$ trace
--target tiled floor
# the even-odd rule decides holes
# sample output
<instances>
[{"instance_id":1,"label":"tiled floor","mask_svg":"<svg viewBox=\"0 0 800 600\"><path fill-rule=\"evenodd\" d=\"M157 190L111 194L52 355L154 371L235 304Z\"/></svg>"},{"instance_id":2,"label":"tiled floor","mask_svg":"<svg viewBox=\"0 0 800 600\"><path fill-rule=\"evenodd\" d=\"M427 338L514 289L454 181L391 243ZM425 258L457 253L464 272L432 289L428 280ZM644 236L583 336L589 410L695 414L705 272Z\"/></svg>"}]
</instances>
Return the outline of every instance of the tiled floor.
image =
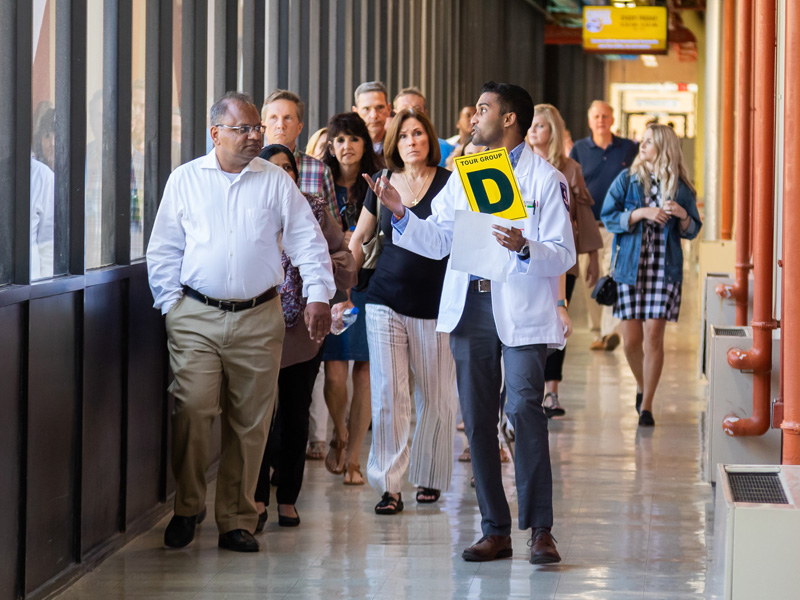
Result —
<instances>
[{"instance_id":1,"label":"tiled floor","mask_svg":"<svg viewBox=\"0 0 800 600\"><path fill-rule=\"evenodd\" d=\"M696 375L699 325L695 294L685 294L681 324L668 328L666 368L657 398L654 429L639 429L634 408L635 384L620 349L612 353L588 352L591 335L581 328L570 341L561 396L567 415L550 423L556 522L554 533L564 562L554 566L534 567L528 563L526 532L514 532L514 558L490 563L466 563L460 557L461 550L479 537L479 517L468 466L457 462L452 487L435 506L416 506L410 484L405 487L406 510L396 517L376 516L372 510L379 496L373 489L344 487L341 478L329 475L320 462L310 462L298 507L303 523L296 529L277 528L275 508L261 539L262 552L250 556L219 550L212 518L200 527L198 538L184 551L167 551L161 546L165 521L118 552L59 597L66 599L169 598L173 600L238 599L324 599L479 598L483 600L513 598L677 600L708 597L713 491L700 475L700 424L704 387ZM505 466L506 492L513 501L513 467ZM466 440L457 434L456 457Z\"/></svg>"}]
</instances>

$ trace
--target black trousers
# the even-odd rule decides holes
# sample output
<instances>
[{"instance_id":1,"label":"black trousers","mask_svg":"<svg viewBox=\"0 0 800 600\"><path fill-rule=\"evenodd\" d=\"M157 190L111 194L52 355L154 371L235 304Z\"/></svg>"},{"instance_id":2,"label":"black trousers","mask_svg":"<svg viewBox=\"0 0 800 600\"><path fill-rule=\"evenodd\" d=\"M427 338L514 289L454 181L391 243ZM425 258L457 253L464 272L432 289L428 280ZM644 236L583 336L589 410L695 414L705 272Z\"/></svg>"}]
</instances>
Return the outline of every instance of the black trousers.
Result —
<instances>
[{"instance_id":1,"label":"black trousers","mask_svg":"<svg viewBox=\"0 0 800 600\"><path fill-rule=\"evenodd\" d=\"M553 350L548 356L545 367L545 381L562 381L562 369L565 356L565 349L561 350ZM568 304L571 300L577 277L573 275L566 275L566 297Z\"/></svg>"},{"instance_id":2,"label":"black trousers","mask_svg":"<svg viewBox=\"0 0 800 600\"><path fill-rule=\"evenodd\" d=\"M309 413L313 389L322 359L322 348L319 353L311 360L280 369L278 381L278 408L267 443L261 466L255 494L255 500L269 506L270 492L270 466L274 466L278 473L278 483L276 497L278 504L295 505L302 485L306 457L305 455L309 433Z\"/></svg>"}]
</instances>

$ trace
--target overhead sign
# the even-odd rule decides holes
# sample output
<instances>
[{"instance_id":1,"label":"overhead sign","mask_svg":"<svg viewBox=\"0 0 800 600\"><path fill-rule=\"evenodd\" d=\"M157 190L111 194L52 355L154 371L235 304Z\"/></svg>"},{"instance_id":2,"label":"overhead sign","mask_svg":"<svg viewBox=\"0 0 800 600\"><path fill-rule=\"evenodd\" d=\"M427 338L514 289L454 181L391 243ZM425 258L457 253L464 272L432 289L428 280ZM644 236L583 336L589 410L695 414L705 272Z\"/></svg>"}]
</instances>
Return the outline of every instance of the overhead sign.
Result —
<instances>
[{"instance_id":1,"label":"overhead sign","mask_svg":"<svg viewBox=\"0 0 800 600\"><path fill-rule=\"evenodd\" d=\"M617 54L665 54L667 50L667 24L668 12L666 7L635 7L625 8L604 6L600 7L585 6L583 10L583 47L586 52Z\"/></svg>"},{"instance_id":2,"label":"overhead sign","mask_svg":"<svg viewBox=\"0 0 800 600\"><path fill-rule=\"evenodd\" d=\"M526 219L527 212L517 184L506 147L456 158L455 164L467 196L472 211L493 215L510 220Z\"/></svg>"}]
</instances>

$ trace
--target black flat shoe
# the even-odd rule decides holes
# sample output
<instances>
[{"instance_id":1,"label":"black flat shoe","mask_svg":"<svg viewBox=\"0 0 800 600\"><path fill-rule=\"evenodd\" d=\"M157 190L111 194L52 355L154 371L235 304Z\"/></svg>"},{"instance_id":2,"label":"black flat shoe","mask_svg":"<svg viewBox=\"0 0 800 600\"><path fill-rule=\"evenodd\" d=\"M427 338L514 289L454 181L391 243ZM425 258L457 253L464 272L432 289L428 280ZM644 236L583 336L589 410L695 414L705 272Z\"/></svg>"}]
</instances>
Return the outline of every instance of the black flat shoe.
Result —
<instances>
[{"instance_id":1,"label":"black flat shoe","mask_svg":"<svg viewBox=\"0 0 800 600\"><path fill-rule=\"evenodd\" d=\"M167 527L164 536L164 543L167 547L174 548L182 548L188 545L193 540L196 526L204 520L206 515L206 509L204 508L199 514L187 517L174 515Z\"/></svg>"},{"instance_id":2,"label":"black flat shoe","mask_svg":"<svg viewBox=\"0 0 800 600\"><path fill-rule=\"evenodd\" d=\"M641 406L643 399L643 393L641 392L637 392L636 397L636 401L635 405L637 413L638 414L642 413L641 412Z\"/></svg>"},{"instance_id":3,"label":"black flat shoe","mask_svg":"<svg viewBox=\"0 0 800 600\"><path fill-rule=\"evenodd\" d=\"M265 508L264 512L259 514L257 524L255 529L255 533L261 533L265 526L267 520L268 514Z\"/></svg>"},{"instance_id":4,"label":"black flat shoe","mask_svg":"<svg viewBox=\"0 0 800 600\"><path fill-rule=\"evenodd\" d=\"M653 416L651 412L647 410L642 410L639 419L639 426L654 426L655 422Z\"/></svg>"},{"instance_id":5,"label":"black flat shoe","mask_svg":"<svg viewBox=\"0 0 800 600\"><path fill-rule=\"evenodd\" d=\"M295 517L290 517L282 515L279 512L278 517L278 525L282 527L297 527L300 523L300 519L299 514Z\"/></svg>"},{"instance_id":6,"label":"black flat shoe","mask_svg":"<svg viewBox=\"0 0 800 600\"><path fill-rule=\"evenodd\" d=\"M250 532L242 529L235 529L219 536L218 547L238 552L259 552L259 545L257 541Z\"/></svg>"}]
</instances>

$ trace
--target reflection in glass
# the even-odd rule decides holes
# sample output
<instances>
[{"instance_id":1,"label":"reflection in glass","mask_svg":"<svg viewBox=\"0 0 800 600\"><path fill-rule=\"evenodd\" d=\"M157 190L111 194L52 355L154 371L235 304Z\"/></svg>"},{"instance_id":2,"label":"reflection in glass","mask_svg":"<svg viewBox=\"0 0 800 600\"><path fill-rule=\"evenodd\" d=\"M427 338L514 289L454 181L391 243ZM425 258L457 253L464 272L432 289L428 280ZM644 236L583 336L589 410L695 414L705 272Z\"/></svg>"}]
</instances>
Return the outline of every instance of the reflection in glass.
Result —
<instances>
[{"instance_id":1,"label":"reflection in glass","mask_svg":"<svg viewBox=\"0 0 800 600\"><path fill-rule=\"evenodd\" d=\"M132 8L132 76L131 133L131 177L130 200L130 256L132 260L143 256L143 217L145 194L144 188L145 180L145 57L146 39L146 0L134 0Z\"/></svg>"},{"instance_id":2,"label":"reflection in glass","mask_svg":"<svg viewBox=\"0 0 800 600\"><path fill-rule=\"evenodd\" d=\"M172 91L171 143L171 169L173 170L181 164L181 114L180 110L181 76L181 64L182 24L182 0L173 0L173 16Z\"/></svg>"},{"instance_id":3,"label":"reflection in glass","mask_svg":"<svg viewBox=\"0 0 800 600\"><path fill-rule=\"evenodd\" d=\"M244 91L244 64L243 39L244 17L244 0L238 0L237 16L237 90Z\"/></svg>"},{"instance_id":4,"label":"reflection in glass","mask_svg":"<svg viewBox=\"0 0 800 600\"><path fill-rule=\"evenodd\" d=\"M113 262L113 246L114 240L113 215L110 210L104 211L102 200L102 171L103 91L103 0L87 0L87 59L86 63L87 130L85 197L85 267L89 269ZM108 217L104 228L104 216Z\"/></svg>"},{"instance_id":5,"label":"reflection in glass","mask_svg":"<svg viewBox=\"0 0 800 600\"><path fill-rule=\"evenodd\" d=\"M30 277L32 281L53 277L54 231L54 189L55 92L55 66L53 58L55 39L55 3L50 0L33 0L32 45L32 111L30 197Z\"/></svg>"}]
</instances>

